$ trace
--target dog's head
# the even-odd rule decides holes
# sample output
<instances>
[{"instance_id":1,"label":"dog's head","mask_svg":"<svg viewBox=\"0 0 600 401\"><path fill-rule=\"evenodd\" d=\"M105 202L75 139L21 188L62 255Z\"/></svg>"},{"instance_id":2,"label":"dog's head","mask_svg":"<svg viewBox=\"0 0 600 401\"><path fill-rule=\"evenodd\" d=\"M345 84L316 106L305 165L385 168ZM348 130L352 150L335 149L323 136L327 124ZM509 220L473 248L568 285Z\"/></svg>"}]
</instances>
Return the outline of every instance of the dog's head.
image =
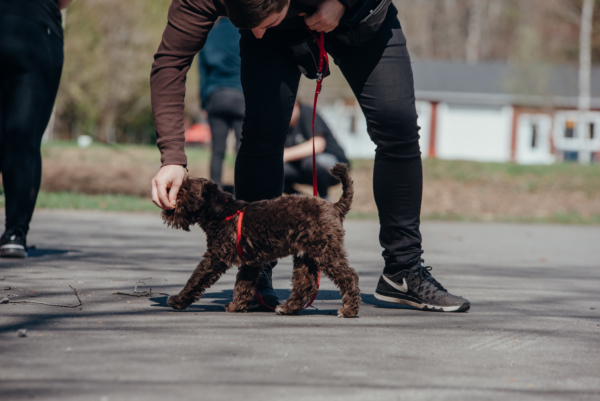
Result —
<instances>
[{"instance_id":1,"label":"dog's head","mask_svg":"<svg viewBox=\"0 0 600 401\"><path fill-rule=\"evenodd\" d=\"M217 184L210 180L202 178L186 178L183 182L179 190L175 208L171 210L163 210L162 215L163 221L169 226L176 229L182 229L188 232L191 225L198 224L213 218L220 218L224 211L229 198L224 192L219 189Z\"/></svg>"}]
</instances>

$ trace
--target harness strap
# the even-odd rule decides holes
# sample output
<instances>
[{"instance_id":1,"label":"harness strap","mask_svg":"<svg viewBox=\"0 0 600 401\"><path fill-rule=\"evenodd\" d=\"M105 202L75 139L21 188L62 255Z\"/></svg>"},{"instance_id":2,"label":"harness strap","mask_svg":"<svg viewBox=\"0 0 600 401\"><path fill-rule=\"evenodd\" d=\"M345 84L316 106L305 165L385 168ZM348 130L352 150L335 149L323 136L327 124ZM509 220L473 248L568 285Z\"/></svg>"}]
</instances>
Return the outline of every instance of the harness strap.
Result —
<instances>
[{"instance_id":1,"label":"harness strap","mask_svg":"<svg viewBox=\"0 0 600 401\"><path fill-rule=\"evenodd\" d=\"M242 257L241 242L242 226L242 222L245 209L241 209L232 215L225 218L224 220L227 221L239 215L238 221L237 224L237 233L236 240L237 250L240 257L241 259Z\"/></svg>"}]
</instances>

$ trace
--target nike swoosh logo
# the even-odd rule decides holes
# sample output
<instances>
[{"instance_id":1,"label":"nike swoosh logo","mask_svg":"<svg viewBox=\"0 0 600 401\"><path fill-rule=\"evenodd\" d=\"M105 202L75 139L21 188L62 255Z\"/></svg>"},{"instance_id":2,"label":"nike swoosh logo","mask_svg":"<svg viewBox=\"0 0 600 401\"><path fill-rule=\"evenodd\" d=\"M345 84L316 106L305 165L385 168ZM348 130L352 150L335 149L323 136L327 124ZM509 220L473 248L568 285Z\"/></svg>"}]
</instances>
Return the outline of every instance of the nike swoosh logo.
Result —
<instances>
[{"instance_id":1,"label":"nike swoosh logo","mask_svg":"<svg viewBox=\"0 0 600 401\"><path fill-rule=\"evenodd\" d=\"M401 292L407 293L408 291L408 287L406 283L405 279L402 279L402 285L398 285L398 284L392 281L384 275L382 275L383 278L386 282L388 284L397 290Z\"/></svg>"}]
</instances>

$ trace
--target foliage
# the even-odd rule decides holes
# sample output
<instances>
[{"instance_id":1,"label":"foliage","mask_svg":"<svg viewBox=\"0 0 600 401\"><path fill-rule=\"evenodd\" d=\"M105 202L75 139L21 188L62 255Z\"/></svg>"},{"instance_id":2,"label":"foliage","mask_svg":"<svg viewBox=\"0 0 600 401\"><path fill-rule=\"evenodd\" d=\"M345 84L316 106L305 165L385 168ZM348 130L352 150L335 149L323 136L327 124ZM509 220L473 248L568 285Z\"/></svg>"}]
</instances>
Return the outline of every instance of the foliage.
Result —
<instances>
[{"instance_id":1,"label":"foliage","mask_svg":"<svg viewBox=\"0 0 600 401\"><path fill-rule=\"evenodd\" d=\"M61 87L57 103L57 109L63 132L73 131L71 135L89 134L103 141L127 141L127 127L134 142L143 141L141 137L153 134L149 84L150 68L165 24L169 0L130 0L126 1L106 0L83 0L74 3L68 10L65 33L65 61Z\"/></svg>"},{"instance_id":2,"label":"foliage","mask_svg":"<svg viewBox=\"0 0 600 401\"><path fill-rule=\"evenodd\" d=\"M152 62L165 25L170 0L77 0L67 11L65 35L65 61L62 81L57 101L57 136L63 139L73 139L82 134L89 134L101 141L128 143L151 143L154 139L153 122L150 101L149 76ZM394 0L413 58L429 58L473 61L500 60L523 66L523 77L516 86L521 87L523 79L531 84L525 89L544 92L543 79L539 65L545 63L576 63L578 59L579 14L582 0ZM186 104L187 112L194 118L199 118L198 81L198 70L194 65L188 74ZM333 75L329 78L323 100L348 92L346 82L334 65ZM302 81L301 96L311 100L315 82ZM600 55L600 30L596 28L593 43L593 57L596 61ZM596 0L595 21L600 21L600 0Z\"/></svg>"},{"instance_id":3,"label":"foliage","mask_svg":"<svg viewBox=\"0 0 600 401\"><path fill-rule=\"evenodd\" d=\"M147 198L123 195L88 195L76 193L64 192L54 193L41 191L38 196L36 208L41 209L68 209L91 210L119 211L132 212L152 212L158 214L160 209ZM4 196L0 196L0 207L4 207Z\"/></svg>"}]
</instances>

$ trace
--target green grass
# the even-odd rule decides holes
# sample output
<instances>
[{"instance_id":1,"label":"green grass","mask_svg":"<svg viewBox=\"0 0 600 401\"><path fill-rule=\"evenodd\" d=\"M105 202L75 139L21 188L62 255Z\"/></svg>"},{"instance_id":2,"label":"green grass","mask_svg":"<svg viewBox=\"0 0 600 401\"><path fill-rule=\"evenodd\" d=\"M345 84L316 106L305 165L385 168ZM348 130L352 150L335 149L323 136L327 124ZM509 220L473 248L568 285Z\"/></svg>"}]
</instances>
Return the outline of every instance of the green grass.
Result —
<instances>
[{"instance_id":1,"label":"green grass","mask_svg":"<svg viewBox=\"0 0 600 401\"><path fill-rule=\"evenodd\" d=\"M150 199L140 198L132 196L118 195L88 195L64 192L56 193L40 192L36 204L36 209L67 209L90 210L118 211L129 212L151 212L158 213L160 209L152 203ZM0 198L0 207L5 207L4 195L2 194Z\"/></svg>"},{"instance_id":2,"label":"green grass","mask_svg":"<svg viewBox=\"0 0 600 401\"><path fill-rule=\"evenodd\" d=\"M122 195L88 195L64 192L56 193L40 192L38 197L36 209L60 209L83 210L99 210L104 211L158 213L159 209L149 199ZM487 219L475 216L465 216L453 214L434 213L429 215L422 216L423 221L454 221L487 222L492 221L499 222L573 224L600 225L600 215L589 217L584 217L577 213L558 214L545 218L523 217L503 217L491 219ZM377 220L379 216L375 213L362 213L350 212L347 218L357 220ZM4 195L0 186L0 207L4 207Z\"/></svg>"},{"instance_id":3,"label":"green grass","mask_svg":"<svg viewBox=\"0 0 600 401\"><path fill-rule=\"evenodd\" d=\"M512 163L487 163L453 160L424 159L423 163L425 180L451 180L469 183L490 183L507 184L521 191L529 192L550 189L557 189L570 191L577 190L591 194L600 190L600 164L590 165L581 165L574 163L565 163L550 165L520 165ZM110 160L116 152L133 158L156 162L160 161L160 154L155 145L127 145L123 144L109 145L95 143L87 150L98 150L84 153L86 158L94 157L94 152L99 160ZM76 141L56 141L42 145L42 157L60 157L62 149L77 148ZM186 150L189 166L210 161L211 150L207 147L188 146ZM356 159L351 161L353 170L373 170L373 160ZM235 154L227 153L225 160L226 164L233 167L235 163Z\"/></svg>"},{"instance_id":4,"label":"green grass","mask_svg":"<svg viewBox=\"0 0 600 401\"><path fill-rule=\"evenodd\" d=\"M434 213L421 216L421 221L439 221L482 222L528 223L543 224L568 224L591 225L600 225L600 215L585 217L575 212L570 213L562 213L543 218L531 217L517 217L503 216L491 218L492 219L479 216L467 216L451 213ZM351 211L348 215L348 219L361 220L378 220L378 214L374 213L357 213Z\"/></svg>"},{"instance_id":5,"label":"green grass","mask_svg":"<svg viewBox=\"0 0 600 401\"><path fill-rule=\"evenodd\" d=\"M571 191L579 191L596 198L600 192L600 165L559 164L526 166L509 163L487 163L430 159L425 159L423 163L425 181L446 180L484 186L499 185L508 190L543 193L550 190ZM122 195L86 195L71 193L51 193L41 192L36 207L52 209L77 209L140 212L159 212L158 208L148 199ZM103 164L119 154L144 162L157 162L160 157L158 149L153 145L109 145L94 143L81 157L96 159ZM556 214L547 218L524 217L492 217L493 221L537 223L584 224L600 224L600 216L584 217L575 212L566 214ZM449 221L489 221L488 217L437 213L423 216L423 220ZM61 151L70 148L78 148L76 142L62 141L42 145L42 153L45 158L61 157ZM208 162L210 158L210 149L201 147L186 147L189 165L194 165ZM352 160L352 166L355 171L372 171L374 160ZM377 213L352 213L348 216L353 219L378 219ZM225 162L232 167L235 162L235 155L227 154ZM2 196L0 207L4 205Z\"/></svg>"},{"instance_id":6,"label":"green grass","mask_svg":"<svg viewBox=\"0 0 600 401\"><path fill-rule=\"evenodd\" d=\"M589 194L597 193L600 189L600 164L590 165L583 165L572 163L565 163L549 165L520 165L512 163L487 163L464 161L455 161L431 159L425 159L424 164L424 175L426 180L451 180L468 183L498 183L507 184L521 191L527 192L540 191L548 189L557 189L567 191L583 191Z\"/></svg>"},{"instance_id":7,"label":"green grass","mask_svg":"<svg viewBox=\"0 0 600 401\"><path fill-rule=\"evenodd\" d=\"M591 225L600 225L600 215L596 215L589 217L585 217L576 212L570 213L558 213L551 216L539 218L540 217L525 217L503 216L491 218L487 218L479 216L466 216L449 213L435 213L420 217L424 221L453 221L476 222L494 222L517 223L553 224L568 224Z\"/></svg>"}]
</instances>

